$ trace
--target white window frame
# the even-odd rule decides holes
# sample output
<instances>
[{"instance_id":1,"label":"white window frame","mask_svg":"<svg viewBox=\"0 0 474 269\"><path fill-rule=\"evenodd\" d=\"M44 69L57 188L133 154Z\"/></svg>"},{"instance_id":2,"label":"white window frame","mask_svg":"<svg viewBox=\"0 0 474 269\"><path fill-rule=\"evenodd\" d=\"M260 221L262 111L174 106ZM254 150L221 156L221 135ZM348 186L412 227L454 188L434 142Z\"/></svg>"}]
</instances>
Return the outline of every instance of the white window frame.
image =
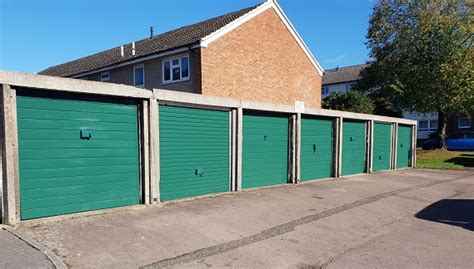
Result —
<instances>
[{"instance_id":1,"label":"white window frame","mask_svg":"<svg viewBox=\"0 0 474 269\"><path fill-rule=\"evenodd\" d=\"M179 55L163 59L162 64L162 84L168 84L177 83L190 80L191 74L190 70L191 68L191 64L189 54L181 54L183 55ZM187 58L188 60L188 76L186 77L182 77L182 72L181 59L183 58ZM178 80L173 80L173 73L172 71L173 67L178 67L179 65L181 78ZM166 61L170 63L170 80L165 80L165 65ZM179 60L179 61L178 65L173 65L172 62L174 60Z\"/></svg>"},{"instance_id":2,"label":"white window frame","mask_svg":"<svg viewBox=\"0 0 474 269\"><path fill-rule=\"evenodd\" d=\"M110 72L102 72L104 73L100 73L100 80L101 82L105 82L110 81ZM107 79L104 79L103 76L107 76Z\"/></svg>"},{"instance_id":3,"label":"white window frame","mask_svg":"<svg viewBox=\"0 0 474 269\"><path fill-rule=\"evenodd\" d=\"M419 131L429 131L430 127L430 121L428 120L420 120L418 123ZM420 122L425 122L427 123L426 128L421 128Z\"/></svg>"},{"instance_id":4,"label":"white window frame","mask_svg":"<svg viewBox=\"0 0 474 269\"><path fill-rule=\"evenodd\" d=\"M472 124L472 120L469 118L459 118L458 121L458 129L467 129L471 128ZM466 125L462 126L461 125L461 120L469 120L469 126Z\"/></svg>"},{"instance_id":5,"label":"white window frame","mask_svg":"<svg viewBox=\"0 0 474 269\"><path fill-rule=\"evenodd\" d=\"M436 127L432 127L432 123L435 121L437 122L438 120L429 120L429 131L433 131L431 132L436 131L438 130L438 126Z\"/></svg>"},{"instance_id":6,"label":"white window frame","mask_svg":"<svg viewBox=\"0 0 474 269\"><path fill-rule=\"evenodd\" d=\"M328 95L329 93L329 87L322 87L322 95Z\"/></svg>"},{"instance_id":7,"label":"white window frame","mask_svg":"<svg viewBox=\"0 0 474 269\"><path fill-rule=\"evenodd\" d=\"M357 86L357 83L348 83L350 84L346 84L346 92L353 91L351 90Z\"/></svg>"},{"instance_id":8,"label":"white window frame","mask_svg":"<svg viewBox=\"0 0 474 269\"><path fill-rule=\"evenodd\" d=\"M133 83L135 87L137 87L144 88L145 84L145 68L143 64L139 64L141 65L135 65L133 69ZM143 84L141 85L136 85L136 80L135 73L136 69L140 69L141 67L143 70Z\"/></svg>"}]
</instances>

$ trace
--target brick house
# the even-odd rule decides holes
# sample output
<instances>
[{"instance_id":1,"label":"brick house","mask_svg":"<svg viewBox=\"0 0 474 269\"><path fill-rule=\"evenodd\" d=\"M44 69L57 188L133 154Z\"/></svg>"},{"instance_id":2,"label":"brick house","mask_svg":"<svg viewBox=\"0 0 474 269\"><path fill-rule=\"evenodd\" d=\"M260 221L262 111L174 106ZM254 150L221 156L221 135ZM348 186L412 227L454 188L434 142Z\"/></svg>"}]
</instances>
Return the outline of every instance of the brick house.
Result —
<instances>
[{"instance_id":1,"label":"brick house","mask_svg":"<svg viewBox=\"0 0 474 269\"><path fill-rule=\"evenodd\" d=\"M167 32L66 63L48 68L39 74L102 81L131 85L148 89L156 88L188 92L206 95L236 98L254 101L291 105L300 100L310 107L321 108L321 91L322 69L277 2L269 0L261 4Z\"/></svg>"}]
</instances>

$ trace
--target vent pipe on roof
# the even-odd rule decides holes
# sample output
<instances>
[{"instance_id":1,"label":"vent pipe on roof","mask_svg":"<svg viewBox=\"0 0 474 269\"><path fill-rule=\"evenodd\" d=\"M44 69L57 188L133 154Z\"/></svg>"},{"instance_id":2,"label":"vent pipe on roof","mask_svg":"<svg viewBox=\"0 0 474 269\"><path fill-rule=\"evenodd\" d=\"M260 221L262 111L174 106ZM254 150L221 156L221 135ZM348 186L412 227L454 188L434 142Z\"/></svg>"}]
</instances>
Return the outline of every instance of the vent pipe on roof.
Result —
<instances>
[{"instance_id":1,"label":"vent pipe on roof","mask_svg":"<svg viewBox=\"0 0 474 269\"><path fill-rule=\"evenodd\" d=\"M154 29L152 25L150 28L150 39L152 39L154 35Z\"/></svg>"},{"instance_id":2,"label":"vent pipe on roof","mask_svg":"<svg viewBox=\"0 0 474 269\"><path fill-rule=\"evenodd\" d=\"M135 42L132 42L132 56L135 56Z\"/></svg>"},{"instance_id":3,"label":"vent pipe on roof","mask_svg":"<svg viewBox=\"0 0 474 269\"><path fill-rule=\"evenodd\" d=\"M122 44L121 49L121 57L124 57L124 47Z\"/></svg>"}]
</instances>

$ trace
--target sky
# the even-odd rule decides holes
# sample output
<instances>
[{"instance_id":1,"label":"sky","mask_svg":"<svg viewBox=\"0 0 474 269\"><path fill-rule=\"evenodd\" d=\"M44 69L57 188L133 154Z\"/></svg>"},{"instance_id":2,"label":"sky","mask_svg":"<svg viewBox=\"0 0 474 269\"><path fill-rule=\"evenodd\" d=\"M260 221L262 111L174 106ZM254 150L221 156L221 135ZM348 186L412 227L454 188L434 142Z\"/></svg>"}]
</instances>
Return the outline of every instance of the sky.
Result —
<instances>
[{"instance_id":1,"label":"sky","mask_svg":"<svg viewBox=\"0 0 474 269\"><path fill-rule=\"evenodd\" d=\"M0 69L35 73L48 67L86 56L149 36L149 27L153 26L156 34L261 3L264 0L0 0ZM279 3L319 63L326 69L363 63L369 59L365 41L369 18L375 0L278 0Z\"/></svg>"}]
</instances>

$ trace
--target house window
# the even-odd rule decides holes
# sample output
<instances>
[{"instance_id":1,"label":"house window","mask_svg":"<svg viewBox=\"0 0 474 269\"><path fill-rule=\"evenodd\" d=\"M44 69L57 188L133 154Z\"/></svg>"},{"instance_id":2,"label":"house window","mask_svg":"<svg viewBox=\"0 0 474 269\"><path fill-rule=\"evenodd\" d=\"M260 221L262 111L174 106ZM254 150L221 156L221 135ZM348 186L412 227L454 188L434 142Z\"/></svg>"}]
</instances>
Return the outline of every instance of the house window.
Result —
<instances>
[{"instance_id":1,"label":"house window","mask_svg":"<svg viewBox=\"0 0 474 269\"><path fill-rule=\"evenodd\" d=\"M418 127L419 131L436 131L438 128L438 121L436 120L422 120L418 122Z\"/></svg>"},{"instance_id":2,"label":"house window","mask_svg":"<svg viewBox=\"0 0 474 269\"><path fill-rule=\"evenodd\" d=\"M103 72L105 73L101 73L100 76L100 81L104 82L106 81L110 81L110 73L108 72Z\"/></svg>"},{"instance_id":3,"label":"house window","mask_svg":"<svg viewBox=\"0 0 474 269\"><path fill-rule=\"evenodd\" d=\"M429 124L427 120L421 120L423 121L419 121L418 125L419 131L428 131L429 127Z\"/></svg>"},{"instance_id":4,"label":"house window","mask_svg":"<svg viewBox=\"0 0 474 269\"><path fill-rule=\"evenodd\" d=\"M329 88L327 87L323 87L322 90L322 95L325 95L329 94Z\"/></svg>"},{"instance_id":5,"label":"house window","mask_svg":"<svg viewBox=\"0 0 474 269\"><path fill-rule=\"evenodd\" d=\"M429 130L432 131L437 131L438 129L438 120L430 120L430 125Z\"/></svg>"},{"instance_id":6,"label":"house window","mask_svg":"<svg viewBox=\"0 0 474 269\"><path fill-rule=\"evenodd\" d=\"M461 129L471 128L471 119L467 118L460 118L458 121L458 128Z\"/></svg>"},{"instance_id":7,"label":"house window","mask_svg":"<svg viewBox=\"0 0 474 269\"><path fill-rule=\"evenodd\" d=\"M346 87L346 91L350 91L358 84L354 83L350 83L352 84L347 84Z\"/></svg>"},{"instance_id":8,"label":"house window","mask_svg":"<svg viewBox=\"0 0 474 269\"><path fill-rule=\"evenodd\" d=\"M187 56L184 56L176 58L170 59L163 61L163 83L168 83L189 80L189 57Z\"/></svg>"},{"instance_id":9,"label":"house window","mask_svg":"<svg viewBox=\"0 0 474 269\"><path fill-rule=\"evenodd\" d=\"M144 87L145 81L144 71L144 67L143 65L139 65L134 67L134 86L139 87Z\"/></svg>"}]
</instances>

